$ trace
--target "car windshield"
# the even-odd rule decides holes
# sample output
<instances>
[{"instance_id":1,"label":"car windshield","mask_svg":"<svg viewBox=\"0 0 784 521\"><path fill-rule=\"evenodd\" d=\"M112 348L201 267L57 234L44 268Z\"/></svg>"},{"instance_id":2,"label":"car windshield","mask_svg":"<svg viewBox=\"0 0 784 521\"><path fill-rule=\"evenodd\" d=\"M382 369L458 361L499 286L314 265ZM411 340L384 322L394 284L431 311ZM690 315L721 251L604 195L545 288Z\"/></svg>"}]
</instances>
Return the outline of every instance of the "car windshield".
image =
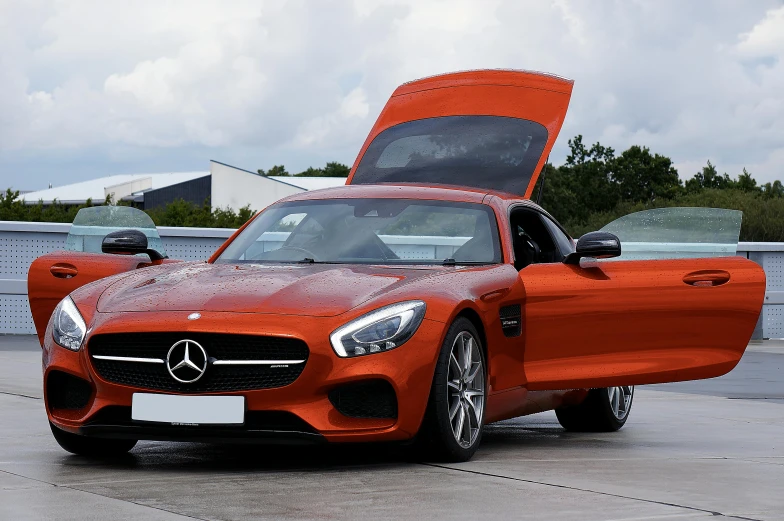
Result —
<instances>
[{"instance_id":1,"label":"car windshield","mask_svg":"<svg viewBox=\"0 0 784 521\"><path fill-rule=\"evenodd\" d=\"M501 258L496 220L491 209L484 205L471 203L394 199L335 199L290 202L273 205L261 214L229 245L216 262L223 263L255 263L278 262L372 264L487 264L500 262Z\"/></svg>"}]
</instances>

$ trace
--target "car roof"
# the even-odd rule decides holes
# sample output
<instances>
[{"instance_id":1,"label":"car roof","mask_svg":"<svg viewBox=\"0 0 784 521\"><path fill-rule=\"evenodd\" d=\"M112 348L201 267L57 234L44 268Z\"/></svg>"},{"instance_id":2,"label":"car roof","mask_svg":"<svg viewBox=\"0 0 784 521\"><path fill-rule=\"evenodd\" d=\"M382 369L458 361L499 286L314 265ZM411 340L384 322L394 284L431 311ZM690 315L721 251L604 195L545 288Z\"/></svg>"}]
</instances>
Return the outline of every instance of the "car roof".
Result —
<instances>
[{"instance_id":1,"label":"car roof","mask_svg":"<svg viewBox=\"0 0 784 521\"><path fill-rule=\"evenodd\" d=\"M305 192L292 195L280 200L279 202L287 202L313 200L357 198L389 198L435 200L482 203L487 196L494 196L507 201L526 201L533 205L530 201L522 199L520 195L468 187L445 185L433 185L413 183L382 183L378 184L349 185Z\"/></svg>"}]
</instances>

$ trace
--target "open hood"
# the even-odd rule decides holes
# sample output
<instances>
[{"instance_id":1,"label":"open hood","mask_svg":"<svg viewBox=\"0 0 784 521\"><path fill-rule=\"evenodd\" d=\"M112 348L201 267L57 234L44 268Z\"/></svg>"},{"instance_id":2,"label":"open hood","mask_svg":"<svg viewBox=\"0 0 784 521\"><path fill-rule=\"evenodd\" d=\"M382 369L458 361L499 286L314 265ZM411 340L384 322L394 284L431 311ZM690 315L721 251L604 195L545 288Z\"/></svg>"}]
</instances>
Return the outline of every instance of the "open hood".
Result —
<instances>
[{"instance_id":1,"label":"open hood","mask_svg":"<svg viewBox=\"0 0 784 521\"><path fill-rule=\"evenodd\" d=\"M574 81L542 73L504 70L480 70L446 74L414 81L398 87L385 106L370 133L352 169L347 184L405 183L447 184L503 191L530 197L539 174L557 137L566 114Z\"/></svg>"}]
</instances>

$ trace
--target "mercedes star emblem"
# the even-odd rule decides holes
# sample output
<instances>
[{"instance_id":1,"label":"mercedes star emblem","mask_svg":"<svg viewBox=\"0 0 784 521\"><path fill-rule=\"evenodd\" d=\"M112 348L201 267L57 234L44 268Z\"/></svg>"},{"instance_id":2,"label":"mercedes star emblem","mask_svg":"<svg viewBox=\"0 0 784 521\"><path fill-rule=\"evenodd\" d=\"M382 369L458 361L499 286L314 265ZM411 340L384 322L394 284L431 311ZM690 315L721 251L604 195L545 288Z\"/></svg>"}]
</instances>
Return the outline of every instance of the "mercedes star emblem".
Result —
<instances>
[{"instance_id":1,"label":"mercedes star emblem","mask_svg":"<svg viewBox=\"0 0 784 521\"><path fill-rule=\"evenodd\" d=\"M193 383L199 380L204 374L207 368L208 358L205 350L200 344L192 340L185 339L177 342L171 347L167 355L166 364L169 374L177 381L183 383Z\"/></svg>"}]
</instances>

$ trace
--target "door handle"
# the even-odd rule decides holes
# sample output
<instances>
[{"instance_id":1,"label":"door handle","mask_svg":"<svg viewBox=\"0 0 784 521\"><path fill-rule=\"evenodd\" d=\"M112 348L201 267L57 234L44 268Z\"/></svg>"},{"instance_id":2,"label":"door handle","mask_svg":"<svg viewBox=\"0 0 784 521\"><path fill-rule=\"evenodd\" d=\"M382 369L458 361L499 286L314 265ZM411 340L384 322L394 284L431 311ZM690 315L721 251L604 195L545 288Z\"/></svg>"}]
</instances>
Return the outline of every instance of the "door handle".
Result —
<instances>
[{"instance_id":1,"label":"door handle","mask_svg":"<svg viewBox=\"0 0 784 521\"><path fill-rule=\"evenodd\" d=\"M505 296L510 292L510 288L503 288L488 292L480 296L480 300L484 302L491 302L499 299Z\"/></svg>"},{"instance_id":2,"label":"door handle","mask_svg":"<svg viewBox=\"0 0 784 521\"><path fill-rule=\"evenodd\" d=\"M698 287L710 287L722 285L726 283L730 280L730 273L722 270L702 270L687 274L683 278L683 282L690 285Z\"/></svg>"},{"instance_id":3,"label":"door handle","mask_svg":"<svg viewBox=\"0 0 784 521\"><path fill-rule=\"evenodd\" d=\"M58 278L69 279L74 277L79 273L76 267L70 264L64 263L59 263L51 266L50 268L50 272L53 276Z\"/></svg>"}]
</instances>

